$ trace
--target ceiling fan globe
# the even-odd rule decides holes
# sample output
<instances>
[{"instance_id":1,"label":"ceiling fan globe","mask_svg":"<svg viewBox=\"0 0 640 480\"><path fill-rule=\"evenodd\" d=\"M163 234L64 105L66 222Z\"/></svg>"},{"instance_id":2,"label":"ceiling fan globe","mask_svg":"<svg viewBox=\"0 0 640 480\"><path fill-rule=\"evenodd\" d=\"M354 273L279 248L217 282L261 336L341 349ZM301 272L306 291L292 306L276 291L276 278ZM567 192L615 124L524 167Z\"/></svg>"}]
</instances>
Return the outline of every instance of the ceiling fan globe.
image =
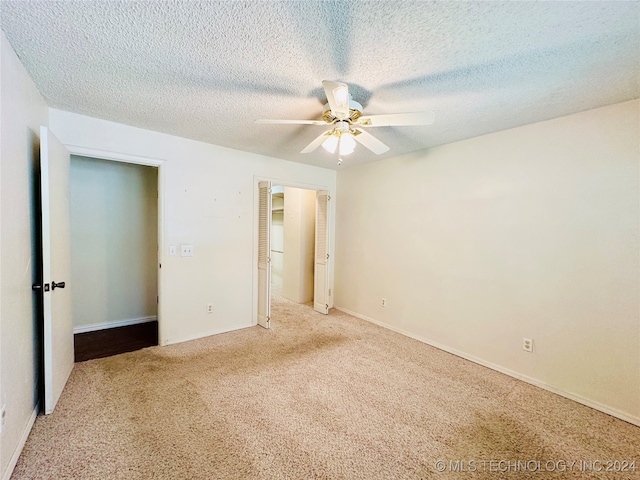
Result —
<instances>
[{"instance_id":1,"label":"ceiling fan globe","mask_svg":"<svg viewBox=\"0 0 640 480\"><path fill-rule=\"evenodd\" d=\"M339 143L339 153L342 157L342 155L347 155L352 154L355 148L356 143L353 137L350 133L340 135Z\"/></svg>"}]
</instances>

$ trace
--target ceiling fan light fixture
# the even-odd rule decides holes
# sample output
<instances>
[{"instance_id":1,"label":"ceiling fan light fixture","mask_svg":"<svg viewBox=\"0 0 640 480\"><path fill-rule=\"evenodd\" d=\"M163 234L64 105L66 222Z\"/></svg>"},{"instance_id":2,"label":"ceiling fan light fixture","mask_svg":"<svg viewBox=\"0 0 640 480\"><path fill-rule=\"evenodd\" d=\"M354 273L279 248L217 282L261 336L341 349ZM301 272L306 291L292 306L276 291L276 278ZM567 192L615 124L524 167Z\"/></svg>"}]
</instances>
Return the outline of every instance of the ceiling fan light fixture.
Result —
<instances>
[{"instance_id":1,"label":"ceiling fan light fixture","mask_svg":"<svg viewBox=\"0 0 640 480\"><path fill-rule=\"evenodd\" d=\"M350 134L340 135L339 148L339 155L347 155L352 154L354 150L356 145L354 138Z\"/></svg>"},{"instance_id":2,"label":"ceiling fan light fixture","mask_svg":"<svg viewBox=\"0 0 640 480\"><path fill-rule=\"evenodd\" d=\"M327 151L330 153L335 153L336 149L338 146L339 140L337 136L333 135L329 135L326 140L322 143L322 147Z\"/></svg>"}]
</instances>

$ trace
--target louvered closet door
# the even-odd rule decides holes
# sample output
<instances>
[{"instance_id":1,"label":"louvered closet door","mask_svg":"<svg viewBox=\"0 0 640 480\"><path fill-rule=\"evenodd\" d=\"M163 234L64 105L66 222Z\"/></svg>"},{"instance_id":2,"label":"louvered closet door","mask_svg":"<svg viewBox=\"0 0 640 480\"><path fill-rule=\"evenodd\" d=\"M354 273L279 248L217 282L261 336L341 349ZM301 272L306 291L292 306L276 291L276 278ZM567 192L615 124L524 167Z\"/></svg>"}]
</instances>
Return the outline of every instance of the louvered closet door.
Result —
<instances>
[{"instance_id":1,"label":"louvered closet door","mask_svg":"<svg viewBox=\"0 0 640 480\"><path fill-rule=\"evenodd\" d=\"M259 209L258 244L258 324L265 328L270 328L270 290L271 274L270 251L270 230L272 210L271 182L259 182Z\"/></svg>"},{"instance_id":2,"label":"louvered closet door","mask_svg":"<svg viewBox=\"0 0 640 480\"><path fill-rule=\"evenodd\" d=\"M329 232L328 223L329 201L330 199L328 191L317 191L316 196L316 219L315 254L314 285L314 310L324 314L328 314L329 305L329 274L328 270L329 262Z\"/></svg>"}]
</instances>

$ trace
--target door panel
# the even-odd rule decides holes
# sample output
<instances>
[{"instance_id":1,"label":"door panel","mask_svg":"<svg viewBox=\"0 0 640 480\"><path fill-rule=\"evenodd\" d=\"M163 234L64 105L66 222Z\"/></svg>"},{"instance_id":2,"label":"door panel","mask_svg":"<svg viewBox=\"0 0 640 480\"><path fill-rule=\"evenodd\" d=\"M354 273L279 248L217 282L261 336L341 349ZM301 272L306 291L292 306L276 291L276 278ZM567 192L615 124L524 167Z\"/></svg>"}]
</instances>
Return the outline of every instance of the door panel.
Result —
<instances>
[{"instance_id":1,"label":"door panel","mask_svg":"<svg viewBox=\"0 0 640 480\"><path fill-rule=\"evenodd\" d=\"M329 285L329 274L328 270L329 262L329 230L328 225L329 199L330 201L329 192L320 190L316 194L316 226L315 249L314 286L314 310L324 314L328 314L329 305L329 297L328 293Z\"/></svg>"},{"instance_id":2,"label":"door panel","mask_svg":"<svg viewBox=\"0 0 640 480\"><path fill-rule=\"evenodd\" d=\"M43 332L44 378L44 409L46 414L52 413L74 365L74 354L70 272L69 174L70 155L62 143L45 127L41 127L40 133L41 190L42 274L43 285L39 289L43 298L44 327Z\"/></svg>"},{"instance_id":3,"label":"door panel","mask_svg":"<svg viewBox=\"0 0 640 480\"><path fill-rule=\"evenodd\" d=\"M271 182L259 182L259 208L258 233L258 324L265 328L270 328L271 271L270 252L270 230L272 210Z\"/></svg>"}]
</instances>

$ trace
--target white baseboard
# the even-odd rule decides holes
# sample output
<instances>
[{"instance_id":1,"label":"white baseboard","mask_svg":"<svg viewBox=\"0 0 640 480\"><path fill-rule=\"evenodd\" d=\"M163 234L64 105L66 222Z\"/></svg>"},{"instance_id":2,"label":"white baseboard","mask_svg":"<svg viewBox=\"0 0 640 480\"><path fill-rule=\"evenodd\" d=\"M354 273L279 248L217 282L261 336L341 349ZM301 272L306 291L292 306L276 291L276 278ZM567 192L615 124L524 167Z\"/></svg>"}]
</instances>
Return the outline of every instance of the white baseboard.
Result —
<instances>
[{"instance_id":1,"label":"white baseboard","mask_svg":"<svg viewBox=\"0 0 640 480\"><path fill-rule=\"evenodd\" d=\"M210 336L234 331L255 326L255 322L254 324L250 324L238 326L215 330L192 336L185 337L177 339L170 339L166 341L161 345L165 346L195 340Z\"/></svg>"},{"instance_id":2,"label":"white baseboard","mask_svg":"<svg viewBox=\"0 0 640 480\"><path fill-rule=\"evenodd\" d=\"M355 317L409 337L449 353L520 380L574 401L622 420L635 425L640 426L640 417L632 415L622 411L574 393L566 391L550 385L542 381L492 363L452 348L445 345L389 325L366 316L342 307L336 307L336 309Z\"/></svg>"},{"instance_id":3,"label":"white baseboard","mask_svg":"<svg viewBox=\"0 0 640 480\"><path fill-rule=\"evenodd\" d=\"M149 317L144 317L129 319L98 323L86 325L75 326L73 330L73 334L83 333L118 327L127 326L149 322L153 321L157 321L157 316L147 316Z\"/></svg>"},{"instance_id":4,"label":"white baseboard","mask_svg":"<svg viewBox=\"0 0 640 480\"><path fill-rule=\"evenodd\" d=\"M39 410L39 406L36 406L30 416L26 426L21 437L17 446L12 456L2 477L3 480L9 480L13 472L27 440L36 419Z\"/></svg>"}]
</instances>

